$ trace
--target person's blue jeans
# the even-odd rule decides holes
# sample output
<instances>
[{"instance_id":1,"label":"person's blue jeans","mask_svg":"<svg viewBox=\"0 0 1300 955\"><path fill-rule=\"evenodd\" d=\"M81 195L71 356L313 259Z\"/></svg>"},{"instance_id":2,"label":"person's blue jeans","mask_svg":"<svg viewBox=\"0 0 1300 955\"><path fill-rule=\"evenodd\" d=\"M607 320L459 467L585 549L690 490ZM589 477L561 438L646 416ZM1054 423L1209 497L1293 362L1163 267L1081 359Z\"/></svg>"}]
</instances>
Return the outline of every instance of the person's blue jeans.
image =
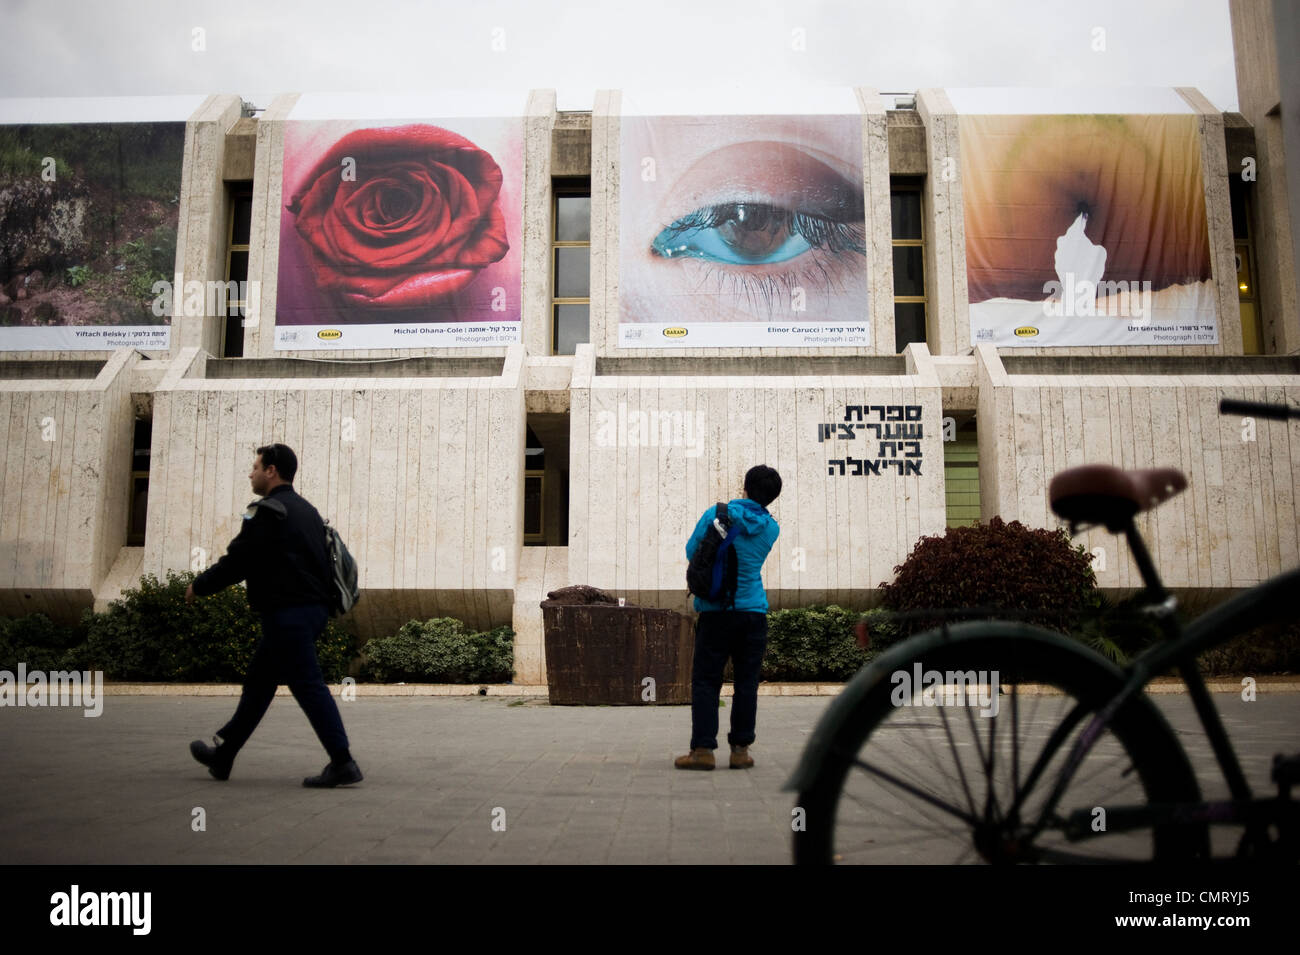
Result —
<instances>
[{"instance_id":1,"label":"person's blue jeans","mask_svg":"<svg viewBox=\"0 0 1300 955\"><path fill-rule=\"evenodd\" d=\"M733 664L734 692L731 710L731 729L727 740L731 745L749 746L755 739L757 692L761 664L767 641L767 615L762 613L737 611L700 612L696 623L692 678L692 731L691 748L717 749L719 699L726 662L730 658Z\"/></svg>"},{"instance_id":2,"label":"person's blue jeans","mask_svg":"<svg viewBox=\"0 0 1300 955\"><path fill-rule=\"evenodd\" d=\"M315 640L324 630L328 617L325 606L307 605L262 613L262 636L246 674L240 701L233 717L218 733L232 754L237 753L251 735L269 707L280 683L287 684L332 760L337 762L349 754L348 742L337 706L324 681L316 655Z\"/></svg>"}]
</instances>

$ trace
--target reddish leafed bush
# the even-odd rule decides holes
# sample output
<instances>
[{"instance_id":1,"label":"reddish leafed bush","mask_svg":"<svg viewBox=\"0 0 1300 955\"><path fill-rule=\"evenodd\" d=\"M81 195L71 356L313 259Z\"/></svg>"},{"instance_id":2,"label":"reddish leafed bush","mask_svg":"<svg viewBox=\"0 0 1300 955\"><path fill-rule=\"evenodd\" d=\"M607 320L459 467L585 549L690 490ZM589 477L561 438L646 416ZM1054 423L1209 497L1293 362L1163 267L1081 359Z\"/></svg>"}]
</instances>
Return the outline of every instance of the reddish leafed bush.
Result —
<instances>
[{"instance_id":1,"label":"reddish leafed bush","mask_svg":"<svg viewBox=\"0 0 1300 955\"><path fill-rule=\"evenodd\" d=\"M944 535L925 537L919 541L902 565L895 567L895 581L881 584L885 607L896 612L944 608L993 607L1016 613L1016 618L1065 632L1074 629L1083 613L1097 604L1096 584L1089 553L1073 545L1064 530L1031 529L1016 521L1007 523L995 516L989 524L949 528ZM907 635L939 624L938 618L900 620L898 629Z\"/></svg>"}]
</instances>

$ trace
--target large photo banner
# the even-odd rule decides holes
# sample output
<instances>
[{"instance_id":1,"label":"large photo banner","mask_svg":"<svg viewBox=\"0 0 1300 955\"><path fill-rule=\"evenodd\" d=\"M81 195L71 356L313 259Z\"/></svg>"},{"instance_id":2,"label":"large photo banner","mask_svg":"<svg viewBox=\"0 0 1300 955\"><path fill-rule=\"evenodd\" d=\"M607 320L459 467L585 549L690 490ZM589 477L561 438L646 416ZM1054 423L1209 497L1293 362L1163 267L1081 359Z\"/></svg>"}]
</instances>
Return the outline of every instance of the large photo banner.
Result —
<instances>
[{"instance_id":1,"label":"large photo banner","mask_svg":"<svg viewBox=\"0 0 1300 955\"><path fill-rule=\"evenodd\" d=\"M403 120L298 119L297 107L285 125L275 344L277 350L369 349L494 346L521 342L521 255L523 175L521 102L517 115Z\"/></svg>"},{"instance_id":2,"label":"large photo banner","mask_svg":"<svg viewBox=\"0 0 1300 955\"><path fill-rule=\"evenodd\" d=\"M960 115L961 175L972 342L1012 346L1201 345L1219 343L1197 116L1185 114Z\"/></svg>"},{"instance_id":3,"label":"large photo banner","mask_svg":"<svg viewBox=\"0 0 1300 955\"><path fill-rule=\"evenodd\" d=\"M659 112L652 96L624 97L620 121L620 197L619 346L624 347L829 347L870 345L863 170L862 119L851 90L823 91L822 113L728 113L687 115Z\"/></svg>"},{"instance_id":4,"label":"large photo banner","mask_svg":"<svg viewBox=\"0 0 1300 955\"><path fill-rule=\"evenodd\" d=\"M170 345L171 284L174 273L185 131L185 122L125 122L121 123L58 123L0 125L0 351L107 350L126 347L147 351L166 351Z\"/></svg>"}]
</instances>

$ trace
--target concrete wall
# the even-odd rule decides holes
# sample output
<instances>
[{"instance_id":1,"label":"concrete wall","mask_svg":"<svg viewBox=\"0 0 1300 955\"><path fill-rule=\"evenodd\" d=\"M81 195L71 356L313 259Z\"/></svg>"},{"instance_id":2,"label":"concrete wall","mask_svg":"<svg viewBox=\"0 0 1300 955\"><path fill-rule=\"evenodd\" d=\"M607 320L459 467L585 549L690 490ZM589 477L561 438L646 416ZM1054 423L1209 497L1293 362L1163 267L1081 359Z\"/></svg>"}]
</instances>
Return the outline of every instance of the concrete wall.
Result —
<instances>
[{"instance_id":1,"label":"concrete wall","mask_svg":"<svg viewBox=\"0 0 1300 955\"><path fill-rule=\"evenodd\" d=\"M132 371L141 358L127 349L113 354L95 378L74 380L19 378L0 379L0 427L5 428L3 468L0 472L0 616L39 612L70 623L88 605L126 540L132 439L134 424L130 388Z\"/></svg>"},{"instance_id":2,"label":"concrete wall","mask_svg":"<svg viewBox=\"0 0 1300 955\"><path fill-rule=\"evenodd\" d=\"M1281 114L1278 108L1281 99L1272 0L1229 0L1240 111L1254 129L1256 147L1252 229L1256 252L1259 309L1263 320L1265 351L1274 354L1300 354L1300 309L1297 305L1297 279L1293 262L1294 225L1291 221ZM1232 175L1242 175L1241 166L1227 170Z\"/></svg>"},{"instance_id":3,"label":"concrete wall","mask_svg":"<svg viewBox=\"0 0 1300 955\"><path fill-rule=\"evenodd\" d=\"M187 123L176 254L176 273L173 285L175 311L181 312L182 292L187 281L225 281L230 208L223 175L226 164L227 133L241 118L241 98L233 95L214 95L207 100ZM170 355L175 356L183 349L196 347L220 355L225 314L179 315L173 317Z\"/></svg>"},{"instance_id":4,"label":"concrete wall","mask_svg":"<svg viewBox=\"0 0 1300 955\"><path fill-rule=\"evenodd\" d=\"M1139 527L1168 586L1196 592L1249 587L1300 563L1300 512L1297 508L1295 475L1300 471L1300 439L1292 424L1218 415L1221 397L1300 404L1300 374L1213 375L1213 362L1205 362L1204 374L1007 374L992 347L982 344L976 351L981 364L979 427L982 520L998 515L1036 527L1054 527L1058 521L1049 508L1048 485L1056 472L1085 464L1107 463L1126 469L1174 467L1186 474L1190 488L1139 518ZM1107 550L1106 568L1097 574L1103 588L1138 588L1142 582L1120 539L1100 529L1083 534L1076 542Z\"/></svg>"},{"instance_id":5,"label":"concrete wall","mask_svg":"<svg viewBox=\"0 0 1300 955\"><path fill-rule=\"evenodd\" d=\"M927 302L927 342L931 353L937 355L967 354L970 349L964 222L961 203L960 154L956 112L943 90L925 89L917 92L917 109L925 125L929 167L924 186L923 211L928 217L925 226L924 264Z\"/></svg>"},{"instance_id":6,"label":"concrete wall","mask_svg":"<svg viewBox=\"0 0 1300 955\"><path fill-rule=\"evenodd\" d=\"M531 94L525 125L524 344L507 348L293 353L273 350L284 124L296 96L279 97L257 123L250 275L262 285L246 330L246 359L218 361L219 317L176 318L171 357L152 361L124 351L88 373L92 353L6 355L0 367L0 428L7 428L0 488L0 614L40 609L66 618L95 599L101 603L144 573L192 570L220 557L252 496L246 477L256 446L276 439L294 446L302 463L296 487L339 527L361 567L363 598L351 620L362 635L390 633L409 619L451 614L479 627L513 622L521 682L545 680L539 601L557 586L587 582L639 603L686 609L684 543L704 507L738 495L745 470L759 462L778 468L786 484L772 510L783 530L763 574L773 606L870 603L920 536L942 532L945 520L941 419L956 410L977 411L982 514L1051 527L1046 488L1055 470L1096 460L1133 468L1169 464L1187 471L1192 488L1142 520L1171 587L1220 595L1296 564L1300 554L1295 477L1300 451L1293 429L1260 421L1248 442L1239 421L1216 416L1220 395L1300 402L1300 368L1232 355L1240 350L1222 118L1192 90L1182 93L1199 111L1222 344L1216 348L972 349L969 334L957 116L942 90L921 91L915 121L896 134L872 91L861 90L873 346L868 349L618 349L619 94L600 92L591 120L592 230L592 341L572 357L550 356L550 176L581 172L586 161L580 123L568 117L558 146L553 92ZM224 267L229 130L239 117L237 97L211 97L189 122L177 270L181 280L219 278ZM924 171L929 342L894 357L888 177ZM569 546L522 549L523 446L528 414L568 415ZM881 423L871 406L919 406L921 474L867 473L868 423ZM146 547L125 548L132 418L152 414L154 435ZM1119 540L1095 531L1081 539L1109 555L1100 583L1119 592L1137 581ZM1258 234L1261 279L1280 297L1294 278ZM56 422L57 440L42 438L44 419ZM548 482L560 465L547 454ZM862 422L846 409L866 406Z\"/></svg>"},{"instance_id":7,"label":"concrete wall","mask_svg":"<svg viewBox=\"0 0 1300 955\"><path fill-rule=\"evenodd\" d=\"M828 601L860 605L920 538L944 528L943 463L940 437L941 393L932 369L899 376L797 376L797 362L786 376L666 375L597 375L593 346L580 346L575 365L571 420L572 479L568 573L573 583L589 583L635 602L686 609L684 546L702 511L716 501L740 497L744 473L756 463L776 467L784 482L781 496L770 509L784 529L765 567L764 582L774 606L792 606ZM847 406L907 406L920 408L920 475L901 476L899 467L874 475L848 461L843 474L830 461L881 457L873 431L856 423L880 422L882 412L849 413ZM822 440L821 425L835 425L835 434ZM840 427L846 423L855 438L847 440ZM640 415L646 415L647 432L639 431Z\"/></svg>"},{"instance_id":8,"label":"concrete wall","mask_svg":"<svg viewBox=\"0 0 1300 955\"><path fill-rule=\"evenodd\" d=\"M362 635L390 633L409 619L448 615L482 627L509 622L521 545L524 412L520 346L513 346L499 378L407 378L213 380L205 377L201 354L186 352L159 387L154 398L154 438L144 572L199 569L217 560L238 531L243 510L253 497L246 477L258 445L279 440L295 449L301 466L294 487L339 529L358 563L363 598L350 618Z\"/></svg>"}]
</instances>

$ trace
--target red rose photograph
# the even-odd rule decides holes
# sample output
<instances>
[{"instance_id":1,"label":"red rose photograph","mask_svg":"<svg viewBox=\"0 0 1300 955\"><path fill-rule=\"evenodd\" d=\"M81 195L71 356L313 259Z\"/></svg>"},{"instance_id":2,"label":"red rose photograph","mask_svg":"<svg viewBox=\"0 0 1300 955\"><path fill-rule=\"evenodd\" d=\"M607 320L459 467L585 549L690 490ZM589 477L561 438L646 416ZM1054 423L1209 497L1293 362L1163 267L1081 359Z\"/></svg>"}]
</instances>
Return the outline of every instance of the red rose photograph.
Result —
<instances>
[{"instance_id":1,"label":"red rose photograph","mask_svg":"<svg viewBox=\"0 0 1300 955\"><path fill-rule=\"evenodd\" d=\"M520 275L519 260L521 160L516 120L457 120L459 132L431 122L355 128L340 122L291 122L286 124L276 325L294 325L519 322Z\"/></svg>"}]
</instances>

